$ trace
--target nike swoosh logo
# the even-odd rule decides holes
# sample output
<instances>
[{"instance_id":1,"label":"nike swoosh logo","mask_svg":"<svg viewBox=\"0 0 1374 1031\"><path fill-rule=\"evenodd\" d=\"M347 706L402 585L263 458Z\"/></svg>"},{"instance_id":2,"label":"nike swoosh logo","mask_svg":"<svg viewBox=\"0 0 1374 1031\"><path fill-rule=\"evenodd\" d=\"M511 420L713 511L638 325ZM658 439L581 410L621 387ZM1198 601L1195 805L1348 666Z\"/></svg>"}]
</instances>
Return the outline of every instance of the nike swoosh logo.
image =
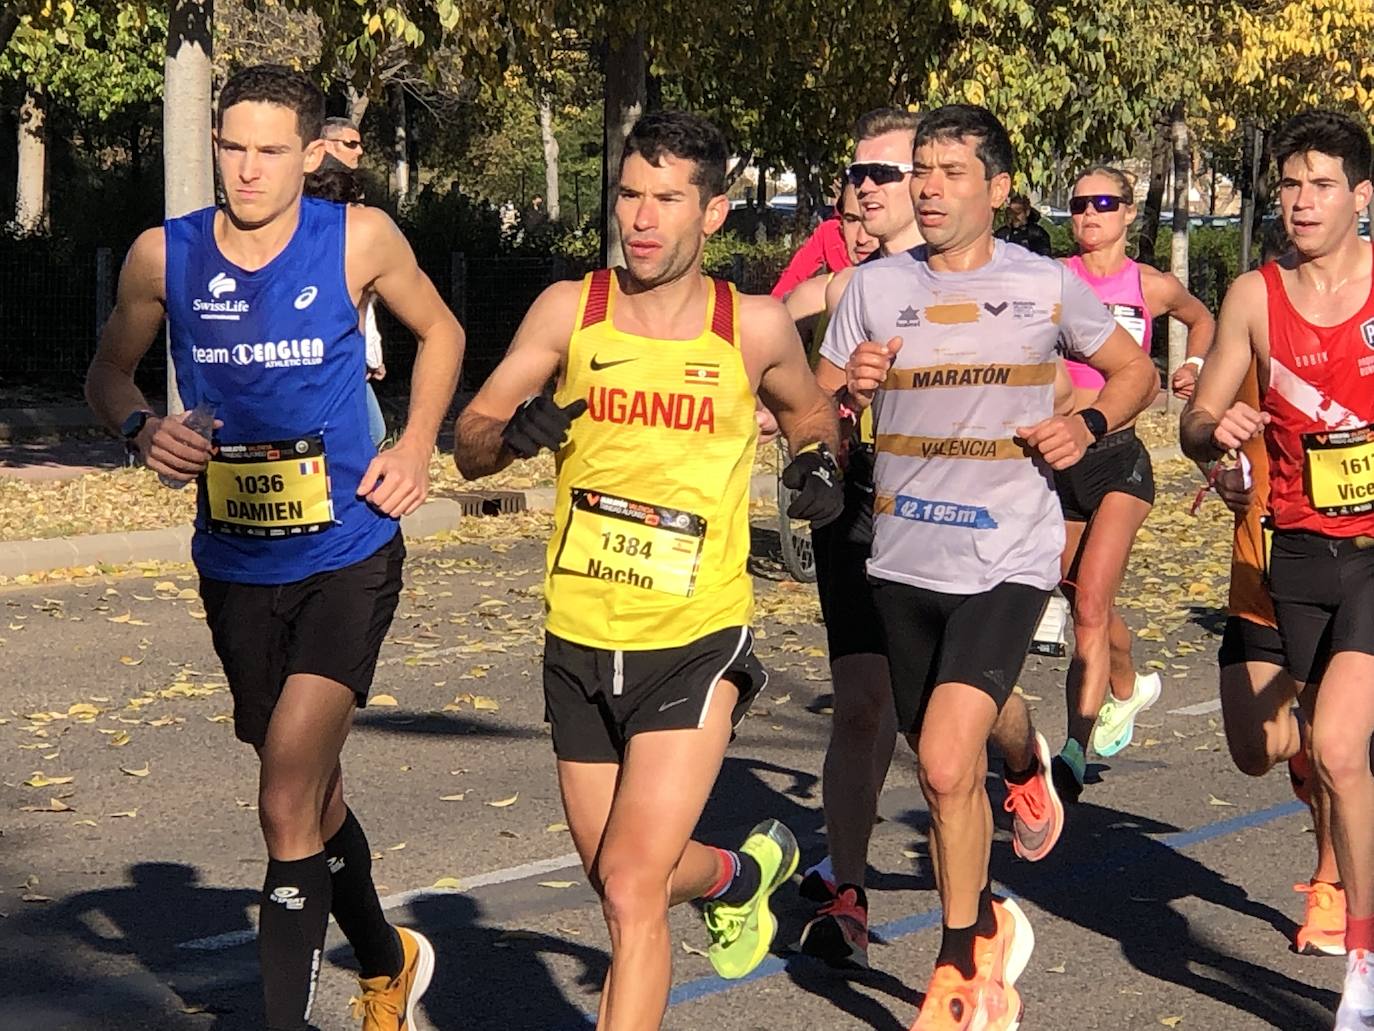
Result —
<instances>
[{"instance_id":1,"label":"nike swoosh logo","mask_svg":"<svg viewBox=\"0 0 1374 1031\"><path fill-rule=\"evenodd\" d=\"M682 704L690 700L687 698L683 698L670 702L661 704L658 711L662 712L677 705Z\"/></svg>"},{"instance_id":2,"label":"nike swoosh logo","mask_svg":"<svg viewBox=\"0 0 1374 1031\"><path fill-rule=\"evenodd\" d=\"M637 358L630 358L603 362L599 362L594 355L590 362L590 367L592 371L601 371L616 366L637 360Z\"/></svg>"}]
</instances>

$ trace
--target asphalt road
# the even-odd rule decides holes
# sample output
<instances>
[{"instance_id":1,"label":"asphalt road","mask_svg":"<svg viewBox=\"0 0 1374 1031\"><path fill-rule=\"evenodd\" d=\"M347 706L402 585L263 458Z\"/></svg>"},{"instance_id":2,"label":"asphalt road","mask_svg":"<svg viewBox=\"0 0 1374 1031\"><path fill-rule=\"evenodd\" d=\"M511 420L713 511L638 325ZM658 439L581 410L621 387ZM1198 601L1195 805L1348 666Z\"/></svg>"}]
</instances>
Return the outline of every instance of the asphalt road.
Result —
<instances>
[{"instance_id":1,"label":"asphalt road","mask_svg":"<svg viewBox=\"0 0 1374 1031\"><path fill-rule=\"evenodd\" d=\"M0 590L0 965L6 972L0 1028L237 1030L259 1026L252 926L264 859L254 811L255 763L226 720L231 704L200 615L190 570ZM1129 622L1144 631L1136 663L1161 665L1167 691L1122 756L1090 766L1095 777L1054 855L1036 866L1013 859L1003 816L992 859L995 881L1022 900L1038 942L1022 982L1028 1029L1329 1028L1343 971L1342 961L1297 957L1287 945L1303 903L1291 886L1311 873L1313 841L1282 770L1252 781L1231 769L1214 706L1218 584L1197 557L1200 545L1221 569L1219 518L1180 530L1184 487L1162 508L1126 590ZM605 927L563 829L539 687L541 518L532 516L482 528L486 539L414 546L405 594L374 690L396 700L361 713L345 754L346 790L372 841L378 886L398 920L423 929L438 949L438 971L423 1008L428 1025L438 1029L583 1029L607 963ZM779 950L749 981L726 983L711 976L700 919L689 906L674 912L675 988L665 1028L732 1031L871 1028L900 1031L911 1024L937 947L939 918L923 833L926 817L909 754L900 754L889 778L871 855L872 972L849 979L784 952L807 913L785 888ZM823 851L819 778L830 692L813 589L786 582L767 558L759 562L760 653L773 678L731 750L700 831L708 842L733 843L765 814L788 822L813 860ZM335 930L313 1017L322 1031L350 1028L351 955ZM1020 684L1054 748L1063 738L1062 660L1030 659ZM459 889L430 887L456 877Z\"/></svg>"}]
</instances>

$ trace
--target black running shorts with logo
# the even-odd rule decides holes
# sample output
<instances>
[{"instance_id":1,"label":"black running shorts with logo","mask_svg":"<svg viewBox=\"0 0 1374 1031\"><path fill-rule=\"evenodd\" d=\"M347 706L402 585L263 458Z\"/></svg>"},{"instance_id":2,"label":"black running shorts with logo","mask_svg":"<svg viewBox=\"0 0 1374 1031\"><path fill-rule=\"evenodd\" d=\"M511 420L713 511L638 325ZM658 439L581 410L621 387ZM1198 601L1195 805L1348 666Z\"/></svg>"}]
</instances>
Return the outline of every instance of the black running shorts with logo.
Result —
<instances>
[{"instance_id":1,"label":"black running shorts with logo","mask_svg":"<svg viewBox=\"0 0 1374 1031\"><path fill-rule=\"evenodd\" d=\"M374 554L351 565L282 585L241 584L201 577L200 589L214 646L226 674L234 703L235 736L257 747L265 742L271 716L288 676L309 673L342 683L354 693L359 708L366 705L380 649L398 604L406 549L400 531Z\"/></svg>"},{"instance_id":2,"label":"black running shorts with logo","mask_svg":"<svg viewBox=\"0 0 1374 1031\"><path fill-rule=\"evenodd\" d=\"M931 694L942 683L966 683L988 694L1000 710L1012 692L1024 664L1030 642L1051 593L1025 584L1001 583L983 593L970 595L947 594L892 581L874 579L874 597L885 633L899 731L912 735L920 730Z\"/></svg>"},{"instance_id":3,"label":"black running shorts with logo","mask_svg":"<svg viewBox=\"0 0 1374 1031\"><path fill-rule=\"evenodd\" d=\"M1279 530L1274 533L1270 558L1270 591L1287 660L1287 669L1298 684L1319 683L1332 655L1346 651L1374 655L1374 547L1362 547L1368 538L1333 538L1309 532Z\"/></svg>"},{"instance_id":4,"label":"black running shorts with logo","mask_svg":"<svg viewBox=\"0 0 1374 1031\"><path fill-rule=\"evenodd\" d=\"M1272 664L1286 669L1286 657L1282 639L1277 629L1244 617L1232 615L1227 618L1218 655L1218 663L1221 668L1252 662Z\"/></svg>"},{"instance_id":5,"label":"black running shorts with logo","mask_svg":"<svg viewBox=\"0 0 1374 1031\"><path fill-rule=\"evenodd\" d=\"M1081 459L1070 468L1054 472L1055 488L1060 500L1064 519L1083 523L1089 520L1109 493L1124 493L1153 505L1156 492L1152 464L1148 451L1137 436L1134 427L1128 427L1105 436L1090 446Z\"/></svg>"},{"instance_id":6,"label":"black running shorts with logo","mask_svg":"<svg viewBox=\"0 0 1374 1031\"><path fill-rule=\"evenodd\" d=\"M753 634L746 626L719 630L680 647L646 650L612 650L589 647L546 633L543 667L546 722L550 724L555 754L563 762L620 763L631 736L648 731L701 728L721 679L729 679L740 692L732 712L732 726L737 727L768 679L753 653Z\"/></svg>"},{"instance_id":7,"label":"black running shorts with logo","mask_svg":"<svg viewBox=\"0 0 1374 1031\"><path fill-rule=\"evenodd\" d=\"M816 567L818 596L826 631L829 659L832 663L843 657L859 654L885 655L882 631L865 566L871 553L874 529L874 494L871 478L860 474L853 478L847 471L845 482L845 506L840 518L826 526L812 529L812 541ZM872 458L867 458L870 470Z\"/></svg>"}]
</instances>

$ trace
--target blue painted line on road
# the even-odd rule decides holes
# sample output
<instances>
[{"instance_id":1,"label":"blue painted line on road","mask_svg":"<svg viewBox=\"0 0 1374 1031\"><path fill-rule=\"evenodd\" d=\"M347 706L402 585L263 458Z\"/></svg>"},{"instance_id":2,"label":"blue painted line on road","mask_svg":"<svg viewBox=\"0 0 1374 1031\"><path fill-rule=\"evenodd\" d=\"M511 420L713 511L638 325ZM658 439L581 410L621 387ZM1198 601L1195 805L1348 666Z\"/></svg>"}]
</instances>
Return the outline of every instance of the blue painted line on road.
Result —
<instances>
[{"instance_id":1,"label":"blue painted line on road","mask_svg":"<svg viewBox=\"0 0 1374 1031\"><path fill-rule=\"evenodd\" d=\"M1307 811L1301 802L1291 800L1266 808L1248 812L1188 830L1173 832L1111 852L1086 867L1079 865L1069 868L1069 875L1045 879L1044 887L1051 890L1064 887L1098 870L1119 868L1123 863L1143 858L1159 847L1177 851L1212 840L1248 830ZM771 956L745 978L733 980L710 976L687 981L671 990L668 1006L677 1006L722 994L753 982L785 972L791 961ZM871 936L889 941L902 938L940 926L941 910L937 907L869 929ZM595 1025L595 1014L586 1014L583 1021L563 1031L582 1031ZM816 963L810 959L799 959L800 963Z\"/></svg>"}]
</instances>

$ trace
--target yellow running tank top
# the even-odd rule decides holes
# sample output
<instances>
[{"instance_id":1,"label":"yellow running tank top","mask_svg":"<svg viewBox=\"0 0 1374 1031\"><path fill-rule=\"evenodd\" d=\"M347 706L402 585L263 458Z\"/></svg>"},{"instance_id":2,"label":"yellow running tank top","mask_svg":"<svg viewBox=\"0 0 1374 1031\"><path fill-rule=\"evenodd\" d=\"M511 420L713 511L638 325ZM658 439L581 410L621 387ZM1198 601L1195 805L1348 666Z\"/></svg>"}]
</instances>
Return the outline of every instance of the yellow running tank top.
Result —
<instances>
[{"instance_id":1,"label":"yellow running tank top","mask_svg":"<svg viewBox=\"0 0 1374 1031\"><path fill-rule=\"evenodd\" d=\"M655 340L615 329L616 278L609 269L586 276L557 403L565 406L580 397L589 409L574 421L557 467L554 532L548 545L545 589L548 632L586 646L616 650L643 650L677 647L724 628L750 624L753 611L752 584L746 566L750 546L749 491L756 446L755 398L739 349L736 294L731 284L715 280L702 334L691 340Z\"/></svg>"}]
</instances>

